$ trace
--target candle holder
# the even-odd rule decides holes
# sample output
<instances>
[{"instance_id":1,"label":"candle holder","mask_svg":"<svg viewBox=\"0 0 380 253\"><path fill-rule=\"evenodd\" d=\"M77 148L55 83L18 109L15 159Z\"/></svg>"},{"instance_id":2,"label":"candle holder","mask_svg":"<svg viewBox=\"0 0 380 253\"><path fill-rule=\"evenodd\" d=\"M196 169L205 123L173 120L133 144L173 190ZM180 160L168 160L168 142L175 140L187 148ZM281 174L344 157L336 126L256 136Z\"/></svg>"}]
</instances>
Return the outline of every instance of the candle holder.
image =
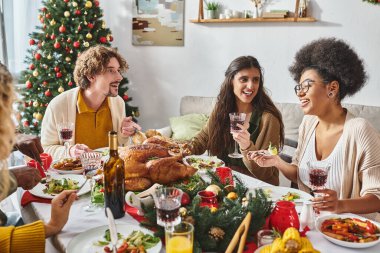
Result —
<instances>
[{"instance_id":1,"label":"candle holder","mask_svg":"<svg viewBox=\"0 0 380 253\"><path fill-rule=\"evenodd\" d=\"M201 198L200 206L202 207L206 206L210 208L213 207L217 207L218 205L217 196L214 192L210 191L202 190L204 191L199 191L197 195Z\"/></svg>"},{"instance_id":2,"label":"candle holder","mask_svg":"<svg viewBox=\"0 0 380 253\"><path fill-rule=\"evenodd\" d=\"M228 167L220 167L216 168L216 174L219 178L222 184L223 183L225 185L234 185L233 177L232 172L232 170Z\"/></svg>"}]
</instances>

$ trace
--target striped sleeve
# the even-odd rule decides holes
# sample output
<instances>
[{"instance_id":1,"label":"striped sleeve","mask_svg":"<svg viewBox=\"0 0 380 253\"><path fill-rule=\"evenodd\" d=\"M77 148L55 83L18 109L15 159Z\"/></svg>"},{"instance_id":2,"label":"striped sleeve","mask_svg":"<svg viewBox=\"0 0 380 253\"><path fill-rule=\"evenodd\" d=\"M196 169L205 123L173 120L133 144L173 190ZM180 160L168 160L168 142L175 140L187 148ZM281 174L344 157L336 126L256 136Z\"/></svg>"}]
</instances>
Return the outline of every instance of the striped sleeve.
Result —
<instances>
[{"instance_id":1,"label":"striped sleeve","mask_svg":"<svg viewBox=\"0 0 380 253\"><path fill-rule=\"evenodd\" d=\"M11 242L11 252L45 252L45 234L44 223L40 220L35 222L18 227L14 228L10 238Z\"/></svg>"}]
</instances>

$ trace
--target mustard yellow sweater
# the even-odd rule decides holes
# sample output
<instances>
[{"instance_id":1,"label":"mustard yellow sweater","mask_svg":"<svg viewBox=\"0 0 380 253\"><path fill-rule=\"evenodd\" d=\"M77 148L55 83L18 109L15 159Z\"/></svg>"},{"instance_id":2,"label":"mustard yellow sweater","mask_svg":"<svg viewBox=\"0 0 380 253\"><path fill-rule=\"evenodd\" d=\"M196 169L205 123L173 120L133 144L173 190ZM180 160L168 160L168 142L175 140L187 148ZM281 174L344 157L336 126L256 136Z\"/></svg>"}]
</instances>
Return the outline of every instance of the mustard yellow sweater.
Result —
<instances>
[{"instance_id":1,"label":"mustard yellow sweater","mask_svg":"<svg viewBox=\"0 0 380 253\"><path fill-rule=\"evenodd\" d=\"M11 226L5 227L0 227L0 252L3 253L21 252L36 253L45 252L45 235L44 224L40 219L39 221L18 227Z\"/></svg>"}]
</instances>

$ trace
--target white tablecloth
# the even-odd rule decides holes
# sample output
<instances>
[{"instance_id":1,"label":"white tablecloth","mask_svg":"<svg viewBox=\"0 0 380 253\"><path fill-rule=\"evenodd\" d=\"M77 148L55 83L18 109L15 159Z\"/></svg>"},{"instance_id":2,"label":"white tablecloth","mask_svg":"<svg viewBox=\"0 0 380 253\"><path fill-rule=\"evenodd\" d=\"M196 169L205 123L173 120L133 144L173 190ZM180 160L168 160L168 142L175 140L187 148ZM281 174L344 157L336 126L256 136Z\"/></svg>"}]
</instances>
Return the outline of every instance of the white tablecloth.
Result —
<instances>
[{"instance_id":1,"label":"white tablecloth","mask_svg":"<svg viewBox=\"0 0 380 253\"><path fill-rule=\"evenodd\" d=\"M103 210L99 212L91 213L84 211L83 207L89 203L89 195L84 195L77 201L75 201L71 209L69 220L61 232L53 238L54 243L59 251L64 252L71 239L80 233L92 228L104 225L107 225L107 219ZM307 235L315 248L322 252L340 253L359 252L372 252L370 253L380 252L380 244L370 248L362 249L351 249L339 246L332 243L327 240L319 233L314 230L308 232ZM27 209L28 215L35 216L39 219L44 220L46 223L50 218L50 211L51 207L50 204L38 203L31 203ZM246 185L250 188L269 186L268 184L256 179L237 173ZM138 222L127 213L126 212L125 217L116 220L116 224L131 224L138 225ZM160 252L165 252L163 248Z\"/></svg>"}]
</instances>

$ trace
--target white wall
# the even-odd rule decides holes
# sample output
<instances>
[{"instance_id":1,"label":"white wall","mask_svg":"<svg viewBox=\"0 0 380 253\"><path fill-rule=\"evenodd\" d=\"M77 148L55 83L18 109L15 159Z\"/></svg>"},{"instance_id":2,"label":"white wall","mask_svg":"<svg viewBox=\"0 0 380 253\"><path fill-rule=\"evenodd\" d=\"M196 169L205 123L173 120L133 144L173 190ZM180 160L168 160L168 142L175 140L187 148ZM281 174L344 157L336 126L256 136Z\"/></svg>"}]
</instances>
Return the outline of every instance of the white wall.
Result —
<instances>
[{"instance_id":1,"label":"white wall","mask_svg":"<svg viewBox=\"0 0 380 253\"><path fill-rule=\"evenodd\" d=\"M295 54L302 45L320 37L334 36L348 41L365 61L369 78L367 85L357 94L352 98L348 98L343 102L380 106L380 73L379 69L380 59L380 5L375 6L359 0L311 0L309 8L310 14L319 20L314 23L287 23L193 24L188 21L197 17L198 5L198 0L187 0L185 6L185 47L154 47L132 46L131 39L132 0L113 0L111 1L101 1L101 6L104 10L104 14L107 25L113 33L115 39L114 44L127 59L130 65L130 69L127 74L130 81L129 95L133 97L133 104L138 106L141 114L139 121L144 129L153 128L158 128L168 125L168 118L179 114L179 102L181 97L187 95L216 96L224 76L224 72L231 61L235 58L242 55L252 55L258 58L265 70L265 86L271 91L274 101L281 102L297 102L293 89L295 82L291 79L287 68L292 62ZM249 0L224 0L224 5L231 9L244 10L253 5ZM274 9L280 0L271 0Z\"/></svg>"}]
</instances>

